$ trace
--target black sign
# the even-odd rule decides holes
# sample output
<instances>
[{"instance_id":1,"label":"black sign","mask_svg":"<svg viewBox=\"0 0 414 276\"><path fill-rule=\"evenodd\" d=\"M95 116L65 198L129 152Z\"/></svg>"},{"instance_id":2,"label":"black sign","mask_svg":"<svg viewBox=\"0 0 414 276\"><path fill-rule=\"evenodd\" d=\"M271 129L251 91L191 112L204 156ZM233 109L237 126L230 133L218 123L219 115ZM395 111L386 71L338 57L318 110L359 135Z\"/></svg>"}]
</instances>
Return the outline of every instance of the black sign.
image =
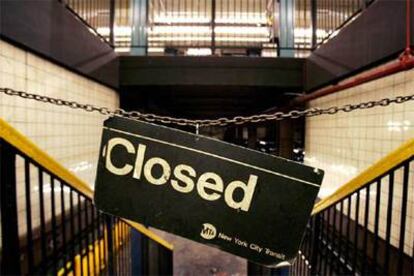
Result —
<instances>
[{"instance_id":1,"label":"black sign","mask_svg":"<svg viewBox=\"0 0 414 276\"><path fill-rule=\"evenodd\" d=\"M157 125L116 117L105 120L95 188L95 203L100 210L203 243L268 266L275 266L284 261L292 261L297 254L305 228L323 177L323 171L294 162L213 139Z\"/></svg>"}]
</instances>

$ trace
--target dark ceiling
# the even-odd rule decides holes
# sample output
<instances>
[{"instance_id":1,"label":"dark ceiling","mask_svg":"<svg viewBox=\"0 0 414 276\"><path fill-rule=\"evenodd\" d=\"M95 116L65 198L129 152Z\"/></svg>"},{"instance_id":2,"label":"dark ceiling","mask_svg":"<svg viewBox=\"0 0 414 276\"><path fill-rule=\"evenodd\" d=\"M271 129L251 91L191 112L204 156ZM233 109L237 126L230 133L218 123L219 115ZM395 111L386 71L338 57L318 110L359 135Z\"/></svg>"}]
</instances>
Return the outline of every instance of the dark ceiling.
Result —
<instances>
[{"instance_id":1,"label":"dark ceiling","mask_svg":"<svg viewBox=\"0 0 414 276\"><path fill-rule=\"evenodd\" d=\"M294 96L285 94L283 89L275 87L217 86L141 86L137 87L124 87L121 91L121 107L128 110L142 110L159 114L177 116L189 118L215 118L225 116L247 115L266 110L273 107L282 106Z\"/></svg>"},{"instance_id":2,"label":"dark ceiling","mask_svg":"<svg viewBox=\"0 0 414 276\"><path fill-rule=\"evenodd\" d=\"M130 110L138 109L165 115L180 116L190 118L211 118L227 116L245 115L263 111L270 108L282 106L297 93L303 92L303 73L304 59L286 58L228 57L141 57L132 56L120 58L120 79L121 107Z\"/></svg>"}]
</instances>

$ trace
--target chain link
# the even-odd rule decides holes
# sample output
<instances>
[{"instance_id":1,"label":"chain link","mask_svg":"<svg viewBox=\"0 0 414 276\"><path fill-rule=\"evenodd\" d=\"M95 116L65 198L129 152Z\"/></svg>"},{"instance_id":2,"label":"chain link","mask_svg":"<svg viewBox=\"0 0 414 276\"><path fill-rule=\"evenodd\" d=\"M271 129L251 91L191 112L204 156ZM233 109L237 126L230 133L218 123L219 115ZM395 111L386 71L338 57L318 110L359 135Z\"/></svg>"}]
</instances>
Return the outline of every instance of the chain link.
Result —
<instances>
[{"instance_id":1,"label":"chain link","mask_svg":"<svg viewBox=\"0 0 414 276\"><path fill-rule=\"evenodd\" d=\"M348 104L340 106L333 106L326 108L317 108L313 107L305 110L293 110L286 113L282 112L278 112L267 114L260 114L249 116L238 116L231 118L222 118L214 119L194 120L164 116L148 113L142 113L138 111L126 111L120 108L112 110L106 107L100 107L90 104L84 104L73 101L69 101L57 98L30 93L22 91L18 91L8 88L0 88L0 93L12 96L16 96L27 99L53 104L59 106L66 106L75 109L81 109L90 112L97 112L106 116L118 116L150 122L156 122L175 125L199 127L216 126L239 125L249 123L257 123L269 121L278 121L286 119L294 119L302 117L311 117L328 114L329 115L337 114L339 112L351 112L357 110L368 109L381 106L382 107L392 104L401 104L408 101L414 101L414 94L405 96L398 96L391 98L386 98L376 101L363 102L356 104Z\"/></svg>"}]
</instances>

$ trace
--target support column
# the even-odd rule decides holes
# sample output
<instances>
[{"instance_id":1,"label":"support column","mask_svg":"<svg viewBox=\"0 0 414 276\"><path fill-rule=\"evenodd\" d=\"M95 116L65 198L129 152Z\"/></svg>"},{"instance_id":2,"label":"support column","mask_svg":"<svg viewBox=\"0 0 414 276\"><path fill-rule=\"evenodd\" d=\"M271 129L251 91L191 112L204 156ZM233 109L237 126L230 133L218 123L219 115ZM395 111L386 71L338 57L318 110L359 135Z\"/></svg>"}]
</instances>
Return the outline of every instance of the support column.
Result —
<instances>
[{"instance_id":1,"label":"support column","mask_svg":"<svg viewBox=\"0 0 414 276\"><path fill-rule=\"evenodd\" d=\"M110 0L109 5L110 3L109 12L109 41L111 45L114 45L114 33L115 15L115 0Z\"/></svg>"},{"instance_id":2,"label":"support column","mask_svg":"<svg viewBox=\"0 0 414 276\"><path fill-rule=\"evenodd\" d=\"M131 55L147 55L147 24L148 4L148 0L130 0L132 9L131 8L132 13L131 36Z\"/></svg>"},{"instance_id":3,"label":"support column","mask_svg":"<svg viewBox=\"0 0 414 276\"><path fill-rule=\"evenodd\" d=\"M257 130L256 125L253 124L248 126L248 148L255 149L256 149L257 135Z\"/></svg>"},{"instance_id":4,"label":"support column","mask_svg":"<svg viewBox=\"0 0 414 276\"><path fill-rule=\"evenodd\" d=\"M312 31L312 49L315 49L317 44L317 1L315 0L311 0L311 13Z\"/></svg>"},{"instance_id":5,"label":"support column","mask_svg":"<svg viewBox=\"0 0 414 276\"><path fill-rule=\"evenodd\" d=\"M294 138L294 129L292 121L293 120L287 119L285 120L280 121L279 128L279 156L284 158L291 159L293 158Z\"/></svg>"},{"instance_id":6,"label":"support column","mask_svg":"<svg viewBox=\"0 0 414 276\"><path fill-rule=\"evenodd\" d=\"M215 37L215 30L216 6L216 0L212 0L211 11L211 33L212 31L211 38L211 47L212 55L215 55L216 44Z\"/></svg>"},{"instance_id":7,"label":"support column","mask_svg":"<svg viewBox=\"0 0 414 276\"><path fill-rule=\"evenodd\" d=\"M275 1L275 5L279 5L279 19L280 24L279 33L280 56L285 57L294 57L294 26L295 0L279 0L281 2Z\"/></svg>"}]
</instances>

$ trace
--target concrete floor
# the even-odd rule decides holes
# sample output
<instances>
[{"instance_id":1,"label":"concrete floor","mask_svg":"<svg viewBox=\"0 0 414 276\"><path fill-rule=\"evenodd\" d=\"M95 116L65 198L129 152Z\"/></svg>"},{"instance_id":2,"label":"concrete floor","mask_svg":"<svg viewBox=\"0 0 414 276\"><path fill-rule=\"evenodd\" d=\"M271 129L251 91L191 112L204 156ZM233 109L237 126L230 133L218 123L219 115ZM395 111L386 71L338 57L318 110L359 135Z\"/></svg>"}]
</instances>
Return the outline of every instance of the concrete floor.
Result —
<instances>
[{"instance_id":1,"label":"concrete floor","mask_svg":"<svg viewBox=\"0 0 414 276\"><path fill-rule=\"evenodd\" d=\"M174 245L174 256L173 254L174 262L174 275L185 276L215 275L220 276L238 276L247 275L247 264L246 260L227 253L220 250L191 241L187 239L163 232L158 230L152 229L165 239Z\"/></svg>"}]
</instances>

